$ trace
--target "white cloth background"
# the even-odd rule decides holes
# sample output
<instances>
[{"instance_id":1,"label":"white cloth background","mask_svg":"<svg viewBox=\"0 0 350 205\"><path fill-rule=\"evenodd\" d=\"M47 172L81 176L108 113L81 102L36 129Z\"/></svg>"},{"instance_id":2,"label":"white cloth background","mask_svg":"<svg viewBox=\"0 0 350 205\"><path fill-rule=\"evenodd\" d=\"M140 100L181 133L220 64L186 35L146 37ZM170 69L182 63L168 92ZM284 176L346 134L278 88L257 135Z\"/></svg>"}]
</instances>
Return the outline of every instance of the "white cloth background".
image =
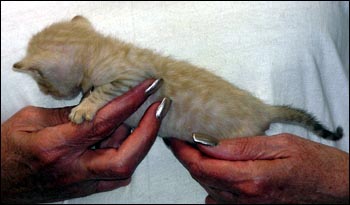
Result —
<instances>
[{"instance_id":1,"label":"white cloth background","mask_svg":"<svg viewBox=\"0 0 350 205\"><path fill-rule=\"evenodd\" d=\"M33 80L27 75L12 71L11 66L24 56L27 43L31 36L53 22L71 18L78 14L88 17L95 27L102 32L179 59L187 60L197 65L205 67L240 87L250 91L268 103L277 104L288 104L307 110L315 115L324 124L332 130L339 125L344 128L344 138L337 142L324 141L301 127L281 124L274 124L267 134L289 132L319 142L336 147L349 152L349 2L344 2L1 2L1 123L26 105L49 107L59 107L79 103L79 98L69 101L58 101L41 93ZM187 171L165 146L161 140L157 139L153 147L134 173L131 185L112 191L65 201L63 203L203 203L206 193L191 177Z\"/></svg>"}]
</instances>

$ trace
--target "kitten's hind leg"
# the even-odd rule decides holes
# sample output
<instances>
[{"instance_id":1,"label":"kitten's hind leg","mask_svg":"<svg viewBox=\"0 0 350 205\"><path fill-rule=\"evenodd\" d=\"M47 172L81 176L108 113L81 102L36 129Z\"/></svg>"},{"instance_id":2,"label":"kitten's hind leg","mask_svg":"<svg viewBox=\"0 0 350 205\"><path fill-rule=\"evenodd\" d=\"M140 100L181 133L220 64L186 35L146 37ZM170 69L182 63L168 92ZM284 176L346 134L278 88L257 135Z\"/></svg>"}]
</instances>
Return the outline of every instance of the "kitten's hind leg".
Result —
<instances>
[{"instance_id":1,"label":"kitten's hind leg","mask_svg":"<svg viewBox=\"0 0 350 205\"><path fill-rule=\"evenodd\" d=\"M130 81L113 81L113 82L100 86L94 88L94 89L89 96L83 99L81 103L71 110L69 117L71 121L77 124L81 123L85 120L89 121L93 119L97 111L114 98L121 95L126 92L132 87L138 83Z\"/></svg>"}]
</instances>

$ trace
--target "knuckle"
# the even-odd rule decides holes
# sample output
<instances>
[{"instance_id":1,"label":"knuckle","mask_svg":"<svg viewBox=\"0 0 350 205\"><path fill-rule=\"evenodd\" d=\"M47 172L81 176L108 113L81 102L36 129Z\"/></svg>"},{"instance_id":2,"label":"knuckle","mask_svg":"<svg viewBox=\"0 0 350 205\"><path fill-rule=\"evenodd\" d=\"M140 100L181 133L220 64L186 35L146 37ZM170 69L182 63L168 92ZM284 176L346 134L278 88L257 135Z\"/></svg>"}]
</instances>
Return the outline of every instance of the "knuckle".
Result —
<instances>
[{"instance_id":1,"label":"knuckle","mask_svg":"<svg viewBox=\"0 0 350 205\"><path fill-rule=\"evenodd\" d=\"M35 110L38 108L34 106L27 106L25 107L21 110L26 111L30 111L30 112Z\"/></svg>"},{"instance_id":2,"label":"knuckle","mask_svg":"<svg viewBox=\"0 0 350 205\"><path fill-rule=\"evenodd\" d=\"M245 182L241 184L237 187L239 187L240 194L242 194L248 196L259 196L263 194L264 192L266 183L262 180L253 180L251 181Z\"/></svg>"},{"instance_id":3,"label":"knuckle","mask_svg":"<svg viewBox=\"0 0 350 205\"><path fill-rule=\"evenodd\" d=\"M32 106L27 106L23 108L18 112L23 113L32 113L37 111L38 109L38 107Z\"/></svg>"},{"instance_id":4,"label":"knuckle","mask_svg":"<svg viewBox=\"0 0 350 205\"><path fill-rule=\"evenodd\" d=\"M295 140L293 135L286 133L284 133L280 135L279 139L281 144L289 146L287 145L290 145L294 144L294 142Z\"/></svg>"},{"instance_id":5,"label":"knuckle","mask_svg":"<svg viewBox=\"0 0 350 205\"><path fill-rule=\"evenodd\" d=\"M132 175L134 171L133 167L129 165L124 165L126 164L119 166L117 166L113 167L112 170L113 175L118 178L130 178Z\"/></svg>"},{"instance_id":6,"label":"knuckle","mask_svg":"<svg viewBox=\"0 0 350 205\"><path fill-rule=\"evenodd\" d=\"M187 168L189 171L192 177L199 180L205 179L204 173L200 167L200 165L198 163L194 162L190 162L187 166Z\"/></svg>"}]
</instances>

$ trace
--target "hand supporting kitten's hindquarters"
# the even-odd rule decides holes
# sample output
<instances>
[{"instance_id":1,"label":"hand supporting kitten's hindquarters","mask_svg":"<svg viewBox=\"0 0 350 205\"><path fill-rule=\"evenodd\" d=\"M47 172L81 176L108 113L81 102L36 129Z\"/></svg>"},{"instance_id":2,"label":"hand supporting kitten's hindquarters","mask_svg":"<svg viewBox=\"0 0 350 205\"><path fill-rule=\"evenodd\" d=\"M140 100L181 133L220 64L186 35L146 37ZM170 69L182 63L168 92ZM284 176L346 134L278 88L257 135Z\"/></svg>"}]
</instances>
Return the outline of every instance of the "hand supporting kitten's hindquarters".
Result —
<instances>
[{"instance_id":1,"label":"hand supporting kitten's hindquarters","mask_svg":"<svg viewBox=\"0 0 350 205\"><path fill-rule=\"evenodd\" d=\"M227 139L219 140L210 136L197 134L192 137L197 146L192 146L182 141L172 138L163 138L165 143L197 182L207 191L210 196L206 201L221 204L226 203L231 204L278 203L282 204L287 203L349 203L349 154L343 151L289 134L281 134L273 136L262 136L242 137L234 139Z\"/></svg>"}]
</instances>

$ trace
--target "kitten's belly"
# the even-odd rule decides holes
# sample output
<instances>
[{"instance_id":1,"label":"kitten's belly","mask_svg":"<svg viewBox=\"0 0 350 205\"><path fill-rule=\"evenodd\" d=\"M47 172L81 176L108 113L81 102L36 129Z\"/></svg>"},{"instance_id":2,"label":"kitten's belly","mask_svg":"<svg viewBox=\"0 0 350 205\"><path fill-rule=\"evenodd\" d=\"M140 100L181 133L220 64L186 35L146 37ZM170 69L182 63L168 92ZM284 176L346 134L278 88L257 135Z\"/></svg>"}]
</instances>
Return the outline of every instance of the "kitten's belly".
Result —
<instances>
[{"instance_id":1,"label":"kitten's belly","mask_svg":"<svg viewBox=\"0 0 350 205\"><path fill-rule=\"evenodd\" d=\"M236 119L230 112L226 112L225 109L229 110L230 108L217 102L212 105L203 106L203 102L196 102L195 96L192 96L192 102L189 103L193 105L193 107L186 105L190 102L175 97L175 99L171 98L173 100L170 109L162 122L158 135L161 137L173 137L191 142L192 142L192 132L198 132L214 136L219 139L226 138L231 138L239 136L250 136L263 134L263 132L267 129L268 125L265 123L257 123L250 120L242 120ZM149 97L147 101L131 116L126 121L127 124L133 127L137 127L138 123L148 107L153 103L157 101L161 101L162 97L158 93Z\"/></svg>"}]
</instances>

